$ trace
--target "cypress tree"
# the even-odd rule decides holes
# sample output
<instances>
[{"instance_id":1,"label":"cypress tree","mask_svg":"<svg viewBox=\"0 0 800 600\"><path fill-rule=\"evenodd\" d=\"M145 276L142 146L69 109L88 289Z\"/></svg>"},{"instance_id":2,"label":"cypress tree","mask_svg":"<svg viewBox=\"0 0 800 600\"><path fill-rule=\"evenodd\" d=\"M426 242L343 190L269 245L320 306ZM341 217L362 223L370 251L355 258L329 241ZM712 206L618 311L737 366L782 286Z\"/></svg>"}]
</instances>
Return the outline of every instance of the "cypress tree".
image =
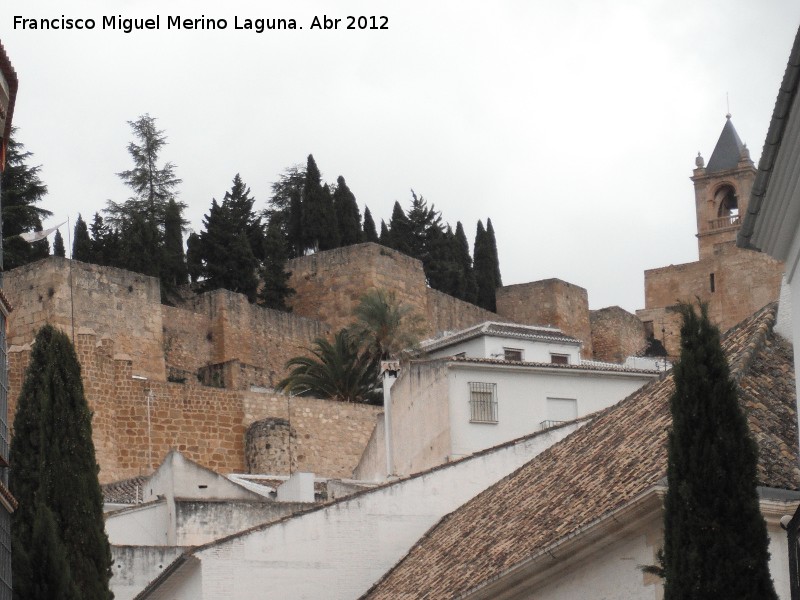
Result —
<instances>
[{"instance_id":1,"label":"cypress tree","mask_svg":"<svg viewBox=\"0 0 800 600\"><path fill-rule=\"evenodd\" d=\"M56 230L54 241L53 252L53 256L65 257L65 249L64 242L59 230Z\"/></svg>"},{"instance_id":2,"label":"cypress tree","mask_svg":"<svg viewBox=\"0 0 800 600\"><path fill-rule=\"evenodd\" d=\"M285 269L287 257L286 242L281 232L279 222L270 221L265 236L264 260L260 272L263 282L263 286L259 293L259 298L265 307L286 311L290 310L286 303L286 298L296 292L288 284L290 274Z\"/></svg>"},{"instance_id":3,"label":"cypress tree","mask_svg":"<svg viewBox=\"0 0 800 600\"><path fill-rule=\"evenodd\" d=\"M302 225L303 249L312 251L332 249L339 246L339 232L330 192L327 186L323 187L320 173L312 154L307 158L306 175L301 197L302 211Z\"/></svg>"},{"instance_id":4,"label":"cypress tree","mask_svg":"<svg viewBox=\"0 0 800 600\"><path fill-rule=\"evenodd\" d=\"M386 237L386 245L412 257L413 248L411 240L412 232L411 225L406 215L397 201L394 204L392 214L388 228L388 234ZM381 242L384 243L383 236L383 225L382 223Z\"/></svg>"},{"instance_id":5,"label":"cypress tree","mask_svg":"<svg viewBox=\"0 0 800 600\"><path fill-rule=\"evenodd\" d=\"M391 247L390 235L389 230L385 222L386 221L381 220L381 229L379 239L379 243L384 246Z\"/></svg>"},{"instance_id":6,"label":"cypress tree","mask_svg":"<svg viewBox=\"0 0 800 600\"><path fill-rule=\"evenodd\" d=\"M31 546L29 550L30 564L35 566L37 574L34 578L23 578L18 582L14 581L14 597L30 600L69 600L80 597L72 580L65 547L58 534L56 522L52 512L43 502L37 502L34 516ZM31 589L24 589L29 585Z\"/></svg>"},{"instance_id":7,"label":"cypress tree","mask_svg":"<svg viewBox=\"0 0 800 600\"><path fill-rule=\"evenodd\" d=\"M168 295L174 293L179 286L186 284L188 276L188 272L183 245L181 209L174 200L170 198L165 214L164 237L161 278L162 284L162 294L166 293Z\"/></svg>"},{"instance_id":8,"label":"cypress tree","mask_svg":"<svg viewBox=\"0 0 800 600\"><path fill-rule=\"evenodd\" d=\"M363 241L377 243L379 242L378 236L373 218L369 209L365 206L363 222Z\"/></svg>"},{"instance_id":9,"label":"cypress tree","mask_svg":"<svg viewBox=\"0 0 800 600\"><path fill-rule=\"evenodd\" d=\"M499 261L495 234L491 219L488 217L486 230L487 238L487 245L490 251L494 274L495 287L502 287L502 279L500 271Z\"/></svg>"},{"instance_id":10,"label":"cypress tree","mask_svg":"<svg viewBox=\"0 0 800 600\"><path fill-rule=\"evenodd\" d=\"M92 262L92 247L87 226L80 213L74 227L72 255L73 259L84 262Z\"/></svg>"},{"instance_id":11,"label":"cypress tree","mask_svg":"<svg viewBox=\"0 0 800 600\"><path fill-rule=\"evenodd\" d=\"M333 195L333 203L340 236L340 246L346 246L356 244L362 241L361 228L361 217L356 200L354 195L347 185L343 176L338 176L336 189Z\"/></svg>"},{"instance_id":12,"label":"cypress tree","mask_svg":"<svg viewBox=\"0 0 800 600\"><path fill-rule=\"evenodd\" d=\"M150 276L160 278L161 270L161 249L159 243L160 234L156 223L149 219L143 214L137 213L129 220L124 222L120 235L120 257L114 266Z\"/></svg>"},{"instance_id":13,"label":"cypress tree","mask_svg":"<svg viewBox=\"0 0 800 600\"><path fill-rule=\"evenodd\" d=\"M664 511L664 554L665 600L752 599L767 600L777 598L768 569L768 539L765 522L760 512L757 491L757 448L750 435L746 419L738 403L736 385L731 378L717 328L708 319L707 306L702 304L699 316L691 306L682 304L681 351L680 360L674 367L675 390L671 398L672 427L668 441L668 487Z\"/></svg>"},{"instance_id":14,"label":"cypress tree","mask_svg":"<svg viewBox=\"0 0 800 600\"><path fill-rule=\"evenodd\" d=\"M187 237L187 249L186 256L188 273L193 284L197 282L202 275L203 266L202 263L202 252L201 248L202 244L200 235L194 232Z\"/></svg>"},{"instance_id":15,"label":"cypress tree","mask_svg":"<svg viewBox=\"0 0 800 600\"><path fill-rule=\"evenodd\" d=\"M474 270L477 283L477 305L493 312L496 312L496 298L495 267L489 239L481 221L479 220L477 226L474 247Z\"/></svg>"},{"instance_id":16,"label":"cypress tree","mask_svg":"<svg viewBox=\"0 0 800 600\"><path fill-rule=\"evenodd\" d=\"M305 168L300 165L296 165L287 169L279 177L278 181L272 183L272 196L269 201L268 207L263 214L267 221L277 223L284 236L290 259L304 254L302 227L302 217L301 198L306 175Z\"/></svg>"},{"instance_id":17,"label":"cypress tree","mask_svg":"<svg viewBox=\"0 0 800 600\"><path fill-rule=\"evenodd\" d=\"M61 549L65 552L72 588L79 590L79 597L94 600L109 600L113 597L108 586L111 573L111 554L104 528L101 494L91 429L91 413L85 400L79 364L73 347L66 334L47 324L37 333L16 410L9 460L14 464L10 479L10 489L20 503L12 518L12 552L15 598L22 598L17 591L35 590L42 581L40 561L46 560L56 568L62 568ZM63 574L49 573L46 578L55 585L63 586ZM62 545L54 544L50 551L45 548L55 528ZM52 515L54 529L49 522Z\"/></svg>"},{"instance_id":18,"label":"cypress tree","mask_svg":"<svg viewBox=\"0 0 800 600\"><path fill-rule=\"evenodd\" d=\"M477 282L469 250L469 245L461 222L457 222L454 244L454 249L455 259L459 266L463 275L463 289L458 297L466 301L474 304L477 300L478 288Z\"/></svg>"}]
</instances>

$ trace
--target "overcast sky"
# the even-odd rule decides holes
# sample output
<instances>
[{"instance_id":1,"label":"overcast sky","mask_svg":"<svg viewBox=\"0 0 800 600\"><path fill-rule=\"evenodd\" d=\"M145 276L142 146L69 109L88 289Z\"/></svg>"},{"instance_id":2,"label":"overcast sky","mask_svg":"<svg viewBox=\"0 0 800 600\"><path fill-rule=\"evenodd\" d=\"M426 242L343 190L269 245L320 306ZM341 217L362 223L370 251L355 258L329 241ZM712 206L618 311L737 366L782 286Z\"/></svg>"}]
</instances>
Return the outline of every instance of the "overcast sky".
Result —
<instances>
[{"instance_id":1,"label":"overcast sky","mask_svg":"<svg viewBox=\"0 0 800 600\"><path fill-rule=\"evenodd\" d=\"M88 220L110 200L123 201L130 193L115 174L132 166L125 147L132 138L127 121L149 112L169 137L162 157L176 164L190 227L197 232L213 198L221 199L237 172L252 189L258 210L266 206L272 181L286 168L313 154L327 182L343 174L362 208L367 204L377 221L388 220L395 200L408 207L411 187L435 206L452 225L461 220L471 242L478 219L494 221L504 284L556 277L587 288L591 309L617 304L631 311L644 307L643 270L697 260L693 188L689 179L698 150L708 160L725 121L727 92L734 125L757 161L800 17L798 0L700 0L423 1L319 2L92 0L5 0L0 23L0 37L21 80L13 121L50 190L42 206L54 212L50 225L81 213ZM15 30L13 18L62 18L95 18L93 31ZM103 16L160 18L160 30L130 32L102 29ZM167 30L168 16L226 19L226 30ZM301 30L266 31L234 30L236 16L241 25L247 19L294 18ZM346 30L348 15L388 16L388 30ZM310 29L314 15L342 19L338 30Z\"/></svg>"}]
</instances>

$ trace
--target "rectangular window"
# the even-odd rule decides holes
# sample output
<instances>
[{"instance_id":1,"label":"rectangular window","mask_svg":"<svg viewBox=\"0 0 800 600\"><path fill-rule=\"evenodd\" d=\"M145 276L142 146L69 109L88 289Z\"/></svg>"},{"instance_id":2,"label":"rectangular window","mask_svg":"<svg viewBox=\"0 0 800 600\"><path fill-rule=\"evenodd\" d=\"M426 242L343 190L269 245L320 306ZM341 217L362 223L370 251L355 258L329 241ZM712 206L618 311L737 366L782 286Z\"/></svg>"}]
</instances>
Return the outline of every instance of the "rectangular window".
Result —
<instances>
[{"instance_id":1,"label":"rectangular window","mask_svg":"<svg viewBox=\"0 0 800 600\"><path fill-rule=\"evenodd\" d=\"M546 403L546 412L547 420L540 422L540 429L546 429L567 422L577 419L577 400L569 398L547 398Z\"/></svg>"},{"instance_id":2,"label":"rectangular window","mask_svg":"<svg viewBox=\"0 0 800 600\"><path fill-rule=\"evenodd\" d=\"M473 382L469 382L470 394L470 421L476 423L498 423L498 411L496 387L496 383Z\"/></svg>"},{"instance_id":3,"label":"rectangular window","mask_svg":"<svg viewBox=\"0 0 800 600\"><path fill-rule=\"evenodd\" d=\"M504 359L510 361L523 361L523 351L520 349L508 348L504 348Z\"/></svg>"},{"instance_id":4,"label":"rectangular window","mask_svg":"<svg viewBox=\"0 0 800 600\"><path fill-rule=\"evenodd\" d=\"M567 365L570 364L570 358L568 354L557 354L551 353L551 364Z\"/></svg>"},{"instance_id":5,"label":"rectangular window","mask_svg":"<svg viewBox=\"0 0 800 600\"><path fill-rule=\"evenodd\" d=\"M710 292L713 293L715 292L715 274L711 272L709 280L710 286Z\"/></svg>"}]
</instances>

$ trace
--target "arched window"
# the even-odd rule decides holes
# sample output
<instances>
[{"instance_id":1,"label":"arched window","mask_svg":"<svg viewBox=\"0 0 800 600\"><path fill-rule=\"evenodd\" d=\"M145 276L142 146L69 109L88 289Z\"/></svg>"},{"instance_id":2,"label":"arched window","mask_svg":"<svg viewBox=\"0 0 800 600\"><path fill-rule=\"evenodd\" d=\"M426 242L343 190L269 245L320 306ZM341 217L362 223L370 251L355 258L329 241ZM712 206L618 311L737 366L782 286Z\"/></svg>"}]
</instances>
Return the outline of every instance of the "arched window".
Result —
<instances>
[{"instance_id":1,"label":"arched window","mask_svg":"<svg viewBox=\"0 0 800 600\"><path fill-rule=\"evenodd\" d=\"M737 217L739 214L738 199L736 195L735 190L731 185L724 185L719 188L715 194L714 202L718 207L718 217Z\"/></svg>"}]
</instances>

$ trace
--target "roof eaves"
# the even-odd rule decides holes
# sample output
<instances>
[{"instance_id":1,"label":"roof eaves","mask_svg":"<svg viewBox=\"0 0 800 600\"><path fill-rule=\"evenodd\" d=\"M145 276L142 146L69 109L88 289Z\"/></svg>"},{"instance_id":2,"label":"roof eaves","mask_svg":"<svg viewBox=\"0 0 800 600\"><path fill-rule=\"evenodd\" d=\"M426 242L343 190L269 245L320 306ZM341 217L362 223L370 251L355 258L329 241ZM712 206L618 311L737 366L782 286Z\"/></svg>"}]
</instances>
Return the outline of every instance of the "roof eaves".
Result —
<instances>
[{"instance_id":1,"label":"roof eaves","mask_svg":"<svg viewBox=\"0 0 800 600\"><path fill-rule=\"evenodd\" d=\"M778 94L759 162L757 174L752 189L747 211L737 237L737 243L738 247L761 251L759 247L753 245L751 241L755 231L756 222L761 211L775 164L789 119L791 111L800 83L800 27L798 29Z\"/></svg>"}]
</instances>

